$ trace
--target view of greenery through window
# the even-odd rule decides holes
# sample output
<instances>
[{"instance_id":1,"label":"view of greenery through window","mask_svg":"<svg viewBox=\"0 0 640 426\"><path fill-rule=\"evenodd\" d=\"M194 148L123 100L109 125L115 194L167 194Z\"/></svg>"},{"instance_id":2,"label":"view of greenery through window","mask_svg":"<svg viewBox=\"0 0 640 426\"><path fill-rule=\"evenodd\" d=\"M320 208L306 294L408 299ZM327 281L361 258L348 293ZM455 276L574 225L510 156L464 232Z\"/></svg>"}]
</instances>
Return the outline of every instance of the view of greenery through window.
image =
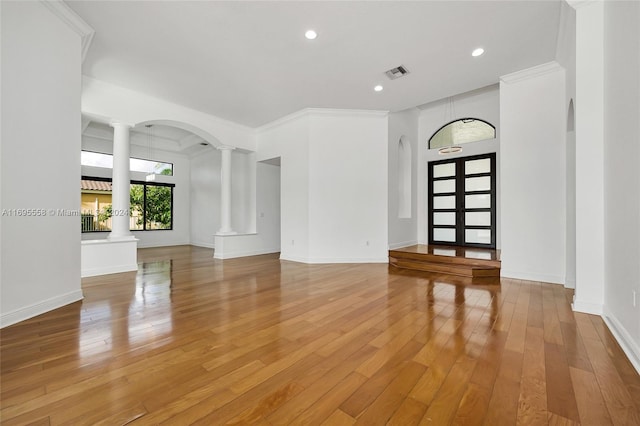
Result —
<instances>
[{"instance_id":1,"label":"view of greenery through window","mask_svg":"<svg viewBox=\"0 0 640 426\"><path fill-rule=\"evenodd\" d=\"M172 229L172 214L173 190L174 184L151 183L132 181L130 188L130 230L167 230ZM97 178L82 178L81 183L82 232L111 231L112 202L111 197L111 181ZM162 174L168 174L169 170L164 170Z\"/></svg>"}]
</instances>

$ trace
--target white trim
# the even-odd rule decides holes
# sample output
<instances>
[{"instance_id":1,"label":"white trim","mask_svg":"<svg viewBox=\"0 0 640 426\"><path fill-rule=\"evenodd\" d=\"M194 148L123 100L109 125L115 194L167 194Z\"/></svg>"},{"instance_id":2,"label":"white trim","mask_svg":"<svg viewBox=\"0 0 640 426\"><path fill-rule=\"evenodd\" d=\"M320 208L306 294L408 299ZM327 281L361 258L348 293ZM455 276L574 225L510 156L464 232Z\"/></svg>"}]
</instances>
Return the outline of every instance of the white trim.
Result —
<instances>
[{"instance_id":1,"label":"white trim","mask_svg":"<svg viewBox=\"0 0 640 426\"><path fill-rule=\"evenodd\" d=\"M45 6L70 28L78 34L81 38L81 60L83 63L92 42L95 32L95 30L88 24L65 3L61 0L39 0Z\"/></svg>"},{"instance_id":2,"label":"white trim","mask_svg":"<svg viewBox=\"0 0 640 426\"><path fill-rule=\"evenodd\" d=\"M565 278L565 282L564 286L565 288L574 289L576 288L576 282L575 278Z\"/></svg>"},{"instance_id":3,"label":"white trim","mask_svg":"<svg viewBox=\"0 0 640 426\"><path fill-rule=\"evenodd\" d=\"M150 243L144 244L146 243L140 243L141 239L139 238L138 237L139 242L138 243L137 248L146 248L165 247L178 246L190 245L192 244L188 241L180 242L162 242Z\"/></svg>"},{"instance_id":4,"label":"white trim","mask_svg":"<svg viewBox=\"0 0 640 426\"><path fill-rule=\"evenodd\" d=\"M254 250L231 252L219 253L214 250L213 258L222 260L227 259L254 256L267 254L276 253L280 252L280 248L273 248L267 249Z\"/></svg>"},{"instance_id":5,"label":"white trim","mask_svg":"<svg viewBox=\"0 0 640 426\"><path fill-rule=\"evenodd\" d=\"M529 68L509 74L500 77L500 81L509 84L520 82L529 79L537 77L554 72L559 71L564 69L559 63L555 61L550 62L546 63Z\"/></svg>"},{"instance_id":6,"label":"white trim","mask_svg":"<svg viewBox=\"0 0 640 426\"><path fill-rule=\"evenodd\" d=\"M605 307L602 317L605 323L623 350L638 373L640 373L640 347L633 339L629 332L611 312L608 308Z\"/></svg>"},{"instance_id":7,"label":"white trim","mask_svg":"<svg viewBox=\"0 0 640 426\"><path fill-rule=\"evenodd\" d=\"M190 245L198 247L206 248L215 249L215 245L214 243L199 241L192 241L190 244Z\"/></svg>"},{"instance_id":8,"label":"white trim","mask_svg":"<svg viewBox=\"0 0 640 426\"><path fill-rule=\"evenodd\" d=\"M394 250L400 248L416 245L418 244L417 240L413 240L409 241L394 243L389 243L389 250Z\"/></svg>"},{"instance_id":9,"label":"white trim","mask_svg":"<svg viewBox=\"0 0 640 426\"><path fill-rule=\"evenodd\" d=\"M587 302L576 300L574 296L574 300L571 306L573 311L578 312L601 316L603 312L603 305L599 303Z\"/></svg>"},{"instance_id":10,"label":"white trim","mask_svg":"<svg viewBox=\"0 0 640 426\"><path fill-rule=\"evenodd\" d=\"M138 271L138 264L125 264L123 265L119 265L103 267L82 269L81 272L81 278L103 275L118 273L127 272Z\"/></svg>"},{"instance_id":11,"label":"white trim","mask_svg":"<svg viewBox=\"0 0 640 426\"><path fill-rule=\"evenodd\" d=\"M546 283L559 284L564 285L564 280L561 276L542 274L529 272L515 271L502 268L501 271L501 277L508 278L525 280L530 281L534 281Z\"/></svg>"},{"instance_id":12,"label":"white trim","mask_svg":"<svg viewBox=\"0 0 640 426\"><path fill-rule=\"evenodd\" d=\"M37 303L0 315L0 329L42 314L69 304L79 301L83 299L83 294L81 289L79 289L74 291L47 299Z\"/></svg>"},{"instance_id":13,"label":"white trim","mask_svg":"<svg viewBox=\"0 0 640 426\"><path fill-rule=\"evenodd\" d=\"M293 256L283 256L281 255L280 259L302 263L311 264L357 264L380 263L388 263L389 260L388 257L364 258L308 258Z\"/></svg>"}]
</instances>

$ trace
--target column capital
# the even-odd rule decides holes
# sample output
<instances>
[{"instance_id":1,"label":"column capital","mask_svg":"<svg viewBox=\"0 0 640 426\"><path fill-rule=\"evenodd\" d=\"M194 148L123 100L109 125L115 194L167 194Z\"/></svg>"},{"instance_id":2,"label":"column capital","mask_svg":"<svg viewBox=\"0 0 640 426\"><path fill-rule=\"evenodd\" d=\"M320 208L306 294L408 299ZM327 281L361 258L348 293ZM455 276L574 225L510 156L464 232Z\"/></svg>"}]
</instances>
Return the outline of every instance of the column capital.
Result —
<instances>
[{"instance_id":1,"label":"column capital","mask_svg":"<svg viewBox=\"0 0 640 426\"><path fill-rule=\"evenodd\" d=\"M215 148L219 150L222 151L231 151L236 149L236 148L231 146L223 145L224 146L219 146Z\"/></svg>"},{"instance_id":2,"label":"column capital","mask_svg":"<svg viewBox=\"0 0 640 426\"><path fill-rule=\"evenodd\" d=\"M129 129L134 127L134 125L130 123L128 123L121 121L116 120L112 120L109 122L109 126L112 127L116 128L117 127L124 128L128 128Z\"/></svg>"}]
</instances>

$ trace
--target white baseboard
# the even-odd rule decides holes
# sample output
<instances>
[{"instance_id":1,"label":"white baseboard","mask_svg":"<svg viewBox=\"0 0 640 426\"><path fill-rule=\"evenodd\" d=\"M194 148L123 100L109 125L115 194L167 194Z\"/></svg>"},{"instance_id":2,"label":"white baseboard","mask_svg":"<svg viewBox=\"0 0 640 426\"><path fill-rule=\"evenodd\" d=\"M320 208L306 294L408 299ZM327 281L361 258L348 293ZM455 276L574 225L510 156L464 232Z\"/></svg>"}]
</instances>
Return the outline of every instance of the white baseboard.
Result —
<instances>
[{"instance_id":1,"label":"white baseboard","mask_svg":"<svg viewBox=\"0 0 640 426\"><path fill-rule=\"evenodd\" d=\"M573 311L602 316L603 312L603 305L600 303L587 302L579 300L574 298L574 300L571 306L572 306Z\"/></svg>"},{"instance_id":2,"label":"white baseboard","mask_svg":"<svg viewBox=\"0 0 640 426\"><path fill-rule=\"evenodd\" d=\"M510 270L502 268L501 271L501 277L524 280L533 281L556 284L560 284L564 285L564 278L560 276L551 275L535 273L518 271Z\"/></svg>"},{"instance_id":3,"label":"white baseboard","mask_svg":"<svg viewBox=\"0 0 640 426\"><path fill-rule=\"evenodd\" d=\"M609 310L605 308L605 311L602 317L605 323L638 373L640 374L640 347L632 338L631 334Z\"/></svg>"},{"instance_id":4,"label":"white baseboard","mask_svg":"<svg viewBox=\"0 0 640 426\"><path fill-rule=\"evenodd\" d=\"M302 263L311 264L353 264L376 263L388 263L388 257L364 258L316 258L292 256L281 256L280 259Z\"/></svg>"},{"instance_id":5,"label":"white baseboard","mask_svg":"<svg viewBox=\"0 0 640 426\"><path fill-rule=\"evenodd\" d=\"M78 301L83 299L83 294L81 289L80 289L61 295L15 310L11 312L0 315L0 328L6 327L61 307Z\"/></svg>"},{"instance_id":6,"label":"white baseboard","mask_svg":"<svg viewBox=\"0 0 640 426\"><path fill-rule=\"evenodd\" d=\"M565 281L565 285L564 283L565 288L575 289L576 287L576 282L575 278L566 278Z\"/></svg>"},{"instance_id":7,"label":"white baseboard","mask_svg":"<svg viewBox=\"0 0 640 426\"><path fill-rule=\"evenodd\" d=\"M177 246L186 245L190 245L190 241L178 242L171 242L167 243L165 242L148 243L144 243L139 241L137 247L138 248L149 248L164 247Z\"/></svg>"},{"instance_id":8,"label":"white baseboard","mask_svg":"<svg viewBox=\"0 0 640 426\"><path fill-rule=\"evenodd\" d=\"M234 252L220 253L214 250L214 255L212 256L216 259L222 259L220 260L235 258L253 256L280 252L280 248L274 248L270 249L265 249L246 251L242 251Z\"/></svg>"},{"instance_id":9,"label":"white baseboard","mask_svg":"<svg viewBox=\"0 0 640 426\"><path fill-rule=\"evenodd\" d=\"M418 244L417 240L413 240L409 241L394 243L389 243L389 250L392 250L405 247L416 245Z\"/></svg>"},{"instance_id":10,"label":"white baseboard","mask_svg":"<svg viewBox=\"0 0 640 426\"><path fill-rule=\"evenodd\" d=\"M206 248L215 249L215 244L213 243L198 241L193 241L189 244L193 246Z\"/></svg>"},{"instance_id":11,"label":"white baseboard","mask_svg":"<svg viewBox=\"0 0 640 426\"><path fill-rule=\"evenodd\" d=\"M118 265L106 267L85 269L81 270L81 277L89 277L109 274L125 272L136 271L138 270L138 264L131 264L129 265Z\"/></svg>"}]
</instances>

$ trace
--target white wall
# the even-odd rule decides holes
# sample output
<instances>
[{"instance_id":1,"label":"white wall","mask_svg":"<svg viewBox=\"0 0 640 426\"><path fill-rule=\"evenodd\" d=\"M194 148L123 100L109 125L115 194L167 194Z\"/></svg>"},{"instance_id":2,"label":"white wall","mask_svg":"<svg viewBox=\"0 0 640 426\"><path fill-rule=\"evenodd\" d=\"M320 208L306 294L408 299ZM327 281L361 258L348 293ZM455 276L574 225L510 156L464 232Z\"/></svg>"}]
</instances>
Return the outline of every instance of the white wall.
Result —
<instances>
[{"instance_id":1,"label":"white wall","mask_svg":"<svg viewBox=\"0 0 640 426\"><path fill-rule=\"evenodd\" d=\"M565 277L565 243L566 199L565 184L566 178L565 141L566 131L564 70L555 63L532 68L502 78L500 87L501 133L501 243L502 276L563 284Z\"/></svg>"},{"instance_id":2,"label":"white wall","mask_svg":"<svg viewBox=\"0 0 640 426\"><path fill-rule=\"evenodd\" d=\"M198 246L214 248L214 234L220 229L220 204L221 152L212 148L206 152L191 159L190 195L191 215L191 243Z\"/></svg>"},{"instance_id":3,"label":"white wall","mask_svg":"<svg viewBox=\"0 0 640 426\"><path fill-rule=\"evenodd\" d=\"M156 177L156 182L167 183L173 183L175 186L173 190L173 230L144 231L132 231L133 235L139 239L138 248L190 244L190 221L191 217L190 192L190 162L187 155L155 149L151 149L151 160L172 163L174 168L174 176L164 176L160 175ZM87 136L82 136L82 149L101 153L112 154L113 142ZM112 169L81 166L82 176L103 177L112 178ZM130 156L136 158L149 159L149 148L131 144ZM102 239L107 238L108 233L102 232L98 233L82 233L82 240ZM130 172L131 180L145 181L145 173L137 172Z\"/></svg>"},{"instance_id":4,"label":"white wall","mask_svg":"<svg viewBox=\"0 0 640 426\"><path fill-rule=\"evenodd\" d=\"M497 171L497 230L496 234L497 248L501 247L501 209L500 205L501 187L500 162L501 162L500 149L501 128L500 123L500 97L498 84L453 96L454 115L448 99L434 102L420 107L418 148L419 152L418 175L418 240L420 244L428 244L428 164L431 161L490 153L496 153ZM496 127L496 139L475 142L464 144L462 153L441 156L437 150L428 150L428 140L440 127L454 120L468 117L477 118L487 121Z\"/></svg>"},{"instance_id":5,"label":"white wall","mask_svg":"<svg viewBox=\"0 0 640 426\"><path fill-rule=\"evenodd\" d=\"M256 160L261 161L281 157L281 258L286 260L307 261L309 254L309 119L306 111L302 111L257 129L256 133L257 145Z\"/></svg>"},{"instance_id":6,"label":"white wall","mask_svg":"<svg viewBox=\"0 0 640 426\"><path fill-rule=\"evenodd\" d=\"M257 162L281 157L281 259L305 262L386 262L388 245L387 218L387 154L388 126L386 113L361 111L306 109L257 129Z\"/></svg>"},{"instance_id":7,"label":"white wall","mask_svg":"<svg viewBox=\"0 0 640 426\"><path fill-rule=\"evenodd\" d=\"M80 283L80 236L79 217L50 214L50 210L63 209L77 211L81 202L78 186L80 175L80 139L81 37L40 2L1 2L1 83L2 87L1 136L1 209L44 209L48 214L38 217L21 217L1 215L1 280L0 324L5 326L83 298Z\"/></svg>"},{"instance_id":8,"label":"white wall","mask_svg":"<svg viewBox=\"0 0 640 426\"><path fill-rule=\"evenodd\" d=\"M638 171L640 158L640 2L606 2L604 10L604 133L605 141L604 164L605 214L605 275L604 314L636 367L640 372L640 175ZM634 290L636 294L636 307L632 306Z\"/></svg>"},{"instance_id":9,"label":"white wall","mask_svg":"<svg viewBox=\"0 0 640 426\"><path fill-rule=\"evenodd\" d=\"M420 112L416 108L395 113L389 114L388 123L388 210L389 248L397 248L417 244L417 225L418 221L417 214L417 192L418 160L420 149L418 138L418 120ZM401 138L408 144L411 156L411 173L410 180L411 192L409 198L411 208L408 217L400 217L399 195L400 177L398 169L399 165L399 142Z\"/></svg>"},{"instance_id":10,"label":"white wall","mask_svg":"<svg viewBox=\"0 0 640 426\"><path fill-rule=\"evenodd\" d=\"M388 154L388 119L386 113L358 111L337 111L327 110L313 113L310 117L309 188L309 262L386 262L388 258L388 186L387 182Z\"/></svg>"}]
</instances>

